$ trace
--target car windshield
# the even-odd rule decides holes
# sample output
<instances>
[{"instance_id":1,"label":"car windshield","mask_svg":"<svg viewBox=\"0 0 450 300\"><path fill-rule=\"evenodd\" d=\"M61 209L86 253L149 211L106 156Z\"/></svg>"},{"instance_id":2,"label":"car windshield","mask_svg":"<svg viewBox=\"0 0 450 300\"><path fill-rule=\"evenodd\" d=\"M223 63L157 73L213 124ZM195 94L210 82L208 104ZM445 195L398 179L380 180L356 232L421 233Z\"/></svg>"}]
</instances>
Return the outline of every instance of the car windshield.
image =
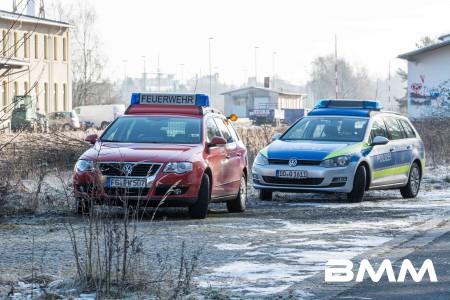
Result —
<instances>
[{"instance_id":1,"label":"car windshield","mask_svg":"<svg viewBox=\"0 0 450 300\"><path fill-rule=\"evenodd\" d=\"M320 117L304 117L288 130L281 138L281 140L310 140L331 141L354 142L362 141L367 126L368 118L355 118L344 116L340 117L328 116L322 116Z\"/></svg>"},{"instance_id":2,"label":"car windshield","mask_svg":"<svg viewBox=\"0 0 450 300\"><path fill-rule=\"evenodd\" d=\"M101 137L102 141L133 143L165 143L188 144L197 144L201 142L201 123L202 119L198 118L180 117L141 116L127 116L125 117L119 117L104 133Z\"/></svg>"}]
</instances>

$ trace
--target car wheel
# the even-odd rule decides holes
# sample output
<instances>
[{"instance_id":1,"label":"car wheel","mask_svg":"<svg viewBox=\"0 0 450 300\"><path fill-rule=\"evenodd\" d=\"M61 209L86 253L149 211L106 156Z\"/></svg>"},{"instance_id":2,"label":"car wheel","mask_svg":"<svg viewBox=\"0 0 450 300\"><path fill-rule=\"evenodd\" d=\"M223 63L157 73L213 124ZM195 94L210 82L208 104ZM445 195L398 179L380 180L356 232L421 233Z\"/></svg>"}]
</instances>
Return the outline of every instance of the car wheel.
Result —
<instances>
[{"instance_id":1,"label":"car wheel","mask_svg":"<svg viewBox=\"0 0 450 300\"><path fill-rule=\"evenodd\" d=\"M201 183L198 195L198 198L195 204L189 207L189 212L191 220L192 219L203 219L206 217L210 200L210 180L208 175L204 173Z\"/></svg>"},{"instance_id":2,"label":"car wheel","mask_svg":"<svg viewBox=\"0 0 450 300\"><path fill-rule=\"evenodd\" d=\"M242 178L241 176L239 191L237 196L234 200L226 202L228 212L244 212L246 207L247 195L247 183L246 179L245 174L242 174Z\"/></svg>"},{"instance_id":3,"label":"car wheel","mask_svg":"<svg viewBox=\"0 0 450 300\"><path fill-rule=\"evenodd\" d=\"M420 169L416 163L413 163L411 167L407 184L403 187L399 189L403 198L414 198L418 195L420 187L421 179Z\"/></svg>"},{"instance_id":4,"label":"car wheel","mask_svg":"<svg viewBox=\"0 0 450 300\"><path fill-rule=\"evenodd\" d=\"M366 183L366 170L364 166L360 165L357 169L355 175L353 184L353 188L351 192L347 194L347 198L348 202L353 203L358 203L363 201Z\"/></svg>"},{"instance_id":5,"label":"car wheel","mask_svg":"<svg viewBox=\"0 0 450 300\"><path fill-rule=\"evenodd\" d=\"M273 197L273 192L269 190L260 189L259 192L259 199L263 201L271 201Z\"/></svg>"},{"instance_id":6,"label":"car wheel","mask_svg":"<svg viewBox=\"0 0 450 300\"><path fill-rule=\"evenodd\" d=\"M76 198L76 213L80 215L86 214L90 214L91 210L91 205L93 205L92 201L89 201L84 198Z\"/></svg>"},{"instance_id":7,"label":"car wheel","mask_svg":"<svg viewBox=\"0 0 450 300\"><path fill-rule=\"evenodd\" d=\"M72 130L72 126L69 124L65 124L63 127L63 131L71 131Z\"/></svg>"}]
</instances>

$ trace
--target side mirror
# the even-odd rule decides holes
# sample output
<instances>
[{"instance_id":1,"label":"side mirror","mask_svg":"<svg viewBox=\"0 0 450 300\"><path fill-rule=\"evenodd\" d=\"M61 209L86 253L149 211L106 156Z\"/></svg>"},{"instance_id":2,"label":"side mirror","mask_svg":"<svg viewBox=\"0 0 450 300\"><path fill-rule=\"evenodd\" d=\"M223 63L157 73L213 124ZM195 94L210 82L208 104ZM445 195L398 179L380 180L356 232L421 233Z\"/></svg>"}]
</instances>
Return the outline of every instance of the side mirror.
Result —
<instances>
[{"instance_id":1,"label":"side mirror","mask_svg":"<svg viewBox=\"0 0 450 300\"><path fill-rule=\"evenodd\" d=\"M92 134L87 136L86 135L85 141L91 143L91 144L95 144L96 140L97 142L98 136L97 134Z\"/></svg>"},{"instance_id":2,"label":"side mirror","mask_svg":"<svg viewBox=\"0 0 450 300\"><path fill-rule=\"evenodd\" d=\"M227 142L225 138L217 136L213 137L211 141L211 142L207 145L211 147L214 146L218 146L225 145Z\"/></svg>"},{"instance_id":3,"label":"side mirror","mask_svg":"<svg viewBox=\"0 0 450 300\"><path fill-rule=\"evenodd\" d=\"M272 141L278 140L280 138L281 134L282 133L277 133L272 136Z\"/></svg>"},{"instance_id":4,"label":"side mirror","mask_svg":"<svg viewBox=\"0 0 450 300\"><path fill-rule=\"evenodd\" d=\"M390 140L385 137L379 136L375 136L373 140L371 145L373 146L380 145L384 145L388 143L389 141Z\"/></svg>"}]
</instances>

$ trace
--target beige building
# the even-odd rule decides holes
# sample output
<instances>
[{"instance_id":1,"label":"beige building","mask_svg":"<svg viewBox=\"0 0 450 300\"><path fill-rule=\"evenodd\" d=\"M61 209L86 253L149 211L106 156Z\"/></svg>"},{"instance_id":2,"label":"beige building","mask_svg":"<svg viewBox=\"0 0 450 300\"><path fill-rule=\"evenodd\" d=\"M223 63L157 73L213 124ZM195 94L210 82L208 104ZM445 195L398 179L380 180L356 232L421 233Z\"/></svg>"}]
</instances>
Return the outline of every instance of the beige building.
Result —
<instances>
[{"instance_id":1,"label":"beige building","mask_svg":"<svg viewBox=\"0 0 450 300\"><path fill-rule=\"evenodd\" d=\"M8 114L11 110L14 95L36 95L36 105L40 114L57 111L66 111L72 109L72 77L70 47L70 36L73 25L66 23L33 16L33 12L28 11L29 15L0 11L0 107L3 114Z\"/></svg>"}]
</instances>

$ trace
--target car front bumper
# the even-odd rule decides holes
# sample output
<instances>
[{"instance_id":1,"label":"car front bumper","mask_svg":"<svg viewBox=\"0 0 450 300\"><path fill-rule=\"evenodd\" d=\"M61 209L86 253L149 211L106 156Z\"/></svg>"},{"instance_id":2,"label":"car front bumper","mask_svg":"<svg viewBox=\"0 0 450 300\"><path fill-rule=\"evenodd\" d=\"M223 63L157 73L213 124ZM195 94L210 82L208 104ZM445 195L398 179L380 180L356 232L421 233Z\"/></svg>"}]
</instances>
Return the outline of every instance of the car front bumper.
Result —
<instances>
[{"instance_id":1,"label":"car front bumper","mask_svg":"<svg viewBox=\"0 0 450 300\"><path fill-rule=\"evenodd\" d=\"M107 180L108 176L104 176L95 172L83 172L75 171L74 176L74 195L78 198L93 199L95 202L103 204L120 205L126 201L130 204L138 204L146 206L189 206L193 204L197 201L200 184L196 172L189 172L182 174L157 172L154 176L142 177L132 177L135 178L146 178L147 182L146 186L141 188L123 188L107 187Z\"/></svg>"},{"instance_id":2,"label":"car front bumper","mask_svg":"<svg viewBox=\"0 0 450 300\"><path fill-rule=\"evenodd\" d=\"M354 175L356 170L357 162L352 162L346 167L342 167L328 168L317 166L299 165L295 167L290 167L286 165L274 165L276 164L260 165L254 164L252 168L252 184L255 189L262 189L274 191L297 192L335 192L350 193L353 188ZM277 176L277 170L298 171L307 171L307 177L295 179L293 178L281 178Z\"/></svg>"}]
</instances>

